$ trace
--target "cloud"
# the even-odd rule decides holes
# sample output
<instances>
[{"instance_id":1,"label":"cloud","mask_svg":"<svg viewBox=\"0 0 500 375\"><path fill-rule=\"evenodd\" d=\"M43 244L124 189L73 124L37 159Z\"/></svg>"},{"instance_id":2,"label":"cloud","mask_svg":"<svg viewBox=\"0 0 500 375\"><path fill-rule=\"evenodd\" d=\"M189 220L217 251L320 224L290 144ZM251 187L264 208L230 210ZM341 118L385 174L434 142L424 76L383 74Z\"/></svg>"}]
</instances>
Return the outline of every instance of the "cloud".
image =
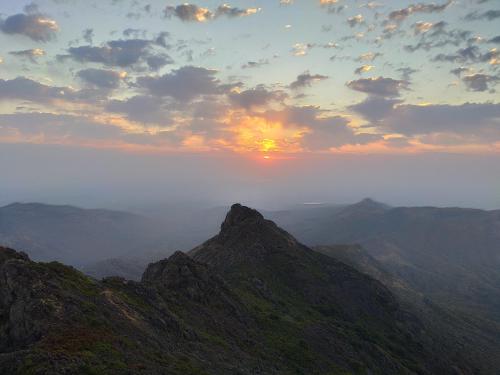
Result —
<instances>
[{"instance_id":1,"label":"cloud","mask_svg":"<svg viewBox=\"0 0 500 375\"><path fill-rule=\"evenodd\" d=\"M401 67L403 68L398 68L397 71L401 73L403 80L408 81L411 79L412 75L418 72L419 72L419 70L409 67Z\"/></svg>"},{"instance_id":2,"label":"cloud","mask_svg":"<svg viewBox=\"0 0 500 375\"><path fill-rule=\"evenodd\" d=\"M146 90L152 95L161 97L168 96L180 101L190 101L195 98L202 95L212 95L221 93L224 89L220 84L219 80L215 78L216 71L194 66L185 66L159 77L139 77L137 81L138 86Z\"/></svg>"},{"instance_id":3,"label":"cloud","mask_svg":"<svg viewBox=\"0 0 500 375\"><path fill-rule=\"evenodd\" d=\"M167 65L174 64L174 60L168 55L163 53L161 54L150 55L145 58L145 60L147 65L151 70L156 71Z\"/></svg>"},{"instance_id":4,"label":"cloud","mask_svg":"<svg viewBox=\"0 0 500 375\"><path fill-rule=\"evenodd\" d=\"M485 53L480 56L480 60L483 62L486 62L491 65L499 65L500 63L500 51L495 48L492 48L492 49Z\"/></svg>"},{"instance_id":5,"label":"cloud","mask_svg":"<svg viewBox=\"0 0 500 375\"><path fill-rule=\"evenodd\" d=\"M378 57L382 56L382 54L378 52L376 53L372 52L368 52L368 53L361 54L356 60L356 61L361 62L370 62L374 60Z\"/></svg>"},{"instance_id":6,"label":"cloud","mask_svg":"<svg viewBox=\"0 0 500 375\"><path fill-rule=\"evenodd\" d=\"M124 100L111 100L106 106L106 110L116 113L121 113L126 115L128 119L136 122L145 123L167 124L171 122L172 113L164 99L149 95L138 95Z\"/></svg>"},{"instance_id":7,"label":"cloud","mask_svg":"<svg viewBox=\"0 0 500 375\"><path fill-rule=\"evenodd\" d=\"M340 0L320 0L320 5L325 8L326 8L328 13L333 14L339 14L344 10L348 8L348 6L346 5L337 5L339 1Z\"/></svg>"},{"instance_id":8,"label":"cloud","mask_svg":"<svg viewBox=\"0 0 500 375\"><path fill-rule=\"evenodd\" d=\"M413 25L414 29L414 34L418 35L416 34L424 33L432 29L433 25L433 23L429 22L425 22L419 21Z\"/></svg>"},{"instance_id":9,"label":"cloud","mask_svg":"<svg viewBox=\"0 0 500 375\"><path fill-rule=\"evenodd\" d=\"M241 66L242 69L258 68L259 67L270 64L269 63L269 60L265 59L262 59L258 61L249 61Z\"/></svg>"},{"instance_id":10,"label":"cloud","mask_svg":"<svg viewBox=\"0 0 500 375\"><path fill-rule=\"evenodd\" d=\"M467 75L462 78L462 80L466 86L468 90L478 92L482 92L490 90L490 85L496 85L500 81L500 77L485 74L477 73L478 74Z\"/></svg>"},{"instance_id":11,"label":"cloud","mask_svg":"<svg viewBox=\"0 0 500 375\"><path fill-rule=\"evenodd\" d=\"M304 56L308 54L309 49L314 48L316 45L313 43L298 43L294 44L291 51L294 56Z\"/></svg>"},{"instance_id":12,"label":"cloud","mask_svg":"<svg viewBox=\"0 0 500 375\"><path fill-rule=\"evenodd\" d=\"M81 116L34 112L28 113L0 114L0 138L7 137L17 138L20 142L39 142L42 140L46 143L74 143L79 144L84 140L90 141L103 140L117 140L124 132L118 127L104 123L99 122L89 117Z\"/></svg>"},{"instance_id":13,"label":"cloud","mask_svg":"<svg viewBox=\"0 0 500 375\"><path fill-rule=\"evenodd\" d=\"M93 42L94 34L94 30L90 28L88 28L84 30L83 29L82 36L85 42L89 43L87 44L92 44Z\"/></svg>"},{"instance_id":14,"label":"cloud","mask_svg":"<svg viewBox=\"0 0 500 375\"><path fill-rule=\"evenodd\" d=\"M478 55L479 49L477 46L470 46L465 48L460 49L454 54L439 54L433 58L434 61L453 62L464 62L468 60L472 60L472 61L476 60Z\"/></svg>"},{"instance_id":15,"label":"cloud","mask_svg":"<svg viewBox=\"0 0 500 375\"><path fill-rule=\"evenodd\" d=\"M311 74L307 71L297 76L296 80L294 81L290 84L290 88L295 90L298 89L311 86L313 82L317 82L328 79L328 76L317 74Z\"/></svg>"},{"instance_id":16,"label":"cloud","mask_svg":"<svg viewBox=\"0 0 500 375\"><path fill-rule=\"evenodd\" d=\"M499 44L500 44L500 35L499 35L495 37L494 37L487 41L490 43Z\"/></svg>"},{"instance_id":17,"label":"cloud","mask_svg":"<svg viewBox=\"0 0 500 375\"><path fill-rule=\"evenodd\" d=\"M384 26L382 33L381 39L389 39L398 34L402 34L403 33L402 31L398 29L398 24L394 23L385 23Z\"/></svg>"},{"instance_id":18,"label":"cloud","mask_svg":"<svg viewBox=\"0 0 500 375\"><path fill-rule=\"evenodd\" d=\"M351 89L373 95L384 97L395 97L399 96L402 89L407 89L409 85L407 81L381 77L375 78L368 78L355 80L351 81L346 84Z\"/></svg>"},{"instance_id":19,"label":"cloud","mask_svg":"<svg viewBox=\"0 0 500 375\"><path fill-rule=\"evenodd\" d=\"M375 141L380 140L381 136L376 134L362 133L357 133L348 125L349 121L345 118L341 116L334 116L318 119L312 123L311 128L312 131L306 134L303 139L302 142L305 147L311 151L321 151L343 146L348 145L353 145L366 144Z\"/></svg>"},{"instance_id":20,"label":"cloud","mask_svg":"<svg viewBox=\"0 0 500 375\"><path fill-rule=\"evenodd\" d=\"M317 107L311 106L303 107L289 107L284 110L282 115L284 123L305 127L308 129L303 138L302 143L307 149L316 151L327 150L331 148L349 144L357 144L366 143L379 138L379 135L357 134L349 125L349 120L344 117L336 115L327 115Z\"/></svg>"},{"instance_id":21,"label":"cloud","mask_svg":"<svg viewBox=\"0 0 500 375\"><path fill-rule=\"evenodd\" d=\"M147 31L144 29L131 28L127 28L122 31L122 35L128 38L132 37L135 38L145 38L147 34Z\"/></svg>"},{"instance_id":22,"label":"cloud","mask_svg":"<svg viewBox=\"0 0 500 375\"><path fill-rule=\"evenodd\" d=\"M89 68L91 69L80 70L76 75L81 79L87 84L94 87L98 88L109 89L114 89L118 87L120 83L126 76L126 72L115 72L117 71L99 69Z\"/></svg>"},{"instance_id":23,"label":"cloud","mask_svg":"<svg viewBox=\"0 0 500 375\"><path fill-rule=\"evenodd\" d=\"M31 49L16 51L9 52L9 54L15 56L23 58L26 58L33 62L36 62L36 59L45 56L45 52L43 49L39 48L33 48L35 49Z\"/></svg>"},{"instance_id":24,"label":"cloud","mask_svg":"<svg viewBox=\"0 0 500 375\"><path fill-rule=\"evenodd\" d=\"M0 31L6 34L16 34L23 35L37 42L47 42L55 38L56 34L59 30L57 22L48 17L41 14L28 14L20 13L8 17L4 20L0 20Z\"/></svg>"},{"instance_id":25,"label":"cloud","mask_svg":"<svg viewBox=\"0 0 500 375\"><path fill-rule=\"evenodd\" d=\"M218 6L215 12L215 17L226 16L230 18L246 16L254 14L260 11L260 8L250 8L244 9L228 6L230 5L225 4Z\"/></svg>"},{"instance_id":26,"label":"cloud","mask_svg":"<svg viewBox=\"0 0 500 375\"><path fill-rule=\"evenodd\" d=\"M453 4L451 0L449 0L443 4L427 3L429 4L424 3L420 3L408 6L408 7L393 11L389 13L389 19L393 21L401 22L413 14L418 13L433 13L440 12L446 9L449 5Z\"/></svg>"},{"instance_id":27,"label":"cloud","mask_svg":"<svg viewBox=\"0 0 500 375\"><path fill-rule=\"evenodd\" d=\"M24 77L18 77L11 80L6 80L0 79L0 100L24 100L43 103L59 99L62 100L69 100L75 98L75 91L65 87L56 87L48 86Z\"/></svg>"},{"instance_id":28,"label":"cloud","mask_svg":"<svg viewBox=\"0 0 500 375\"><path fill-rule=\"evenodd\" d=\"M77 90L71 87L55 86L50 86L21 76L14 79L8 80L0 79L0 100L11 101L19 100L42 104L47 104L57 106L70 103L77 104L85 103L95 105L106 96L106 92L102 90L98 90L91 88Z\"/></svg>"},{"instance_id":29,"label":"cloud","mask_svg":"<svg viewBox=\"0 0 500 375\"><path fill-rule=\"evenodd\" d=\"M350 17L347 19L347 23L348 23L350 27L355 27L353 26L359 25L364 23L364 17L360 14L358 14L358 15Z\"/></svg>"},{"instance_id":30,"label":"cloud","mask_svg":"<svg viewBox=\"0 0 500 375\"><path fill-rule=\"evenodd\" d=\"M470 72L470 69L466 67L460 66L462 67L453 68L455 69L450 70L450 72L458 77L459 77L464 73Z\"/></svg>"},{"instance_id":31,"label":"cloud","mask_svg":"<svg viewBox=\"0 0 500 375\"><path fill-rule=\"evenodd\" d=\"M368 96L364 101L349 107L348 108L353 111L362 115L364 118L373 123L377 122L386 117L393 111L395 105L403 102L401 100L381 97L375 96Z\"/></svg>"},{"instance_id":32,"label":"cloud","mask_svg":"<svg viewBox=\"0 0 500 375\"><path fill-rule=\"evenodd\" d=\"M460 105L436 104L419 105L409 104L404 104L399 100L370 96L362 102L349 107L349 109L361 115L369 122L368 126L377 128L380 133L398 134L420 140L424 143L437 143L448 142L464 144L471 144L475 143L490 144L500 141L500 103L465 103Z\"/></svg>"},{"instance_id":33,"label":"cloud","mask_svg":"<svg viewBox=\"0 0 500 375\"><path fill-rule=\"evenodd\" d=\"M394 109L384 120L383 125L383 129L411 136L438 133L447 133L473 136L489 143L500 140L500 104L487 103L481 104L469 103L458 105L429 105L425 106L411 105L398 105Z\"/></svg>"},{"instance_id":34,"label":"cloud","mask_svg":"<svg viewBox=\"0 0 500 375\"><path fill-rule=\"evenodd\" d=\"M360 5L360 8L375 9L383 7L383 4L371 1L372 2L365 3Z\"/></svg>"},{"instance_id":35,"label":"cloud","mask_svg":"<svg viewBox=\"0 0 500 375\"><path fill-rule=\"evenodd\" d=\"M164 11L164 15L167 17L171 17L174 16L185 22L203 22L209 20L213 18L213 13L209 9L196 6L195 4L183 4L175 6L167 6Z\"/></svg>"},{"instance_id":36,"label":"cloud","mask_svg":"<svg viewBox=\"0 0 500 375\"><path fill-rule=\"evenodd\" d=\"M481 13L477 11L475 11L470 13L465 16L465 20L469 21L484 20L491 21L500 18L500 10L489 10Z\"/></svg>"},{"instance_id":37,"label":"cloud","mask_svg":"<svg viewBox=\"0 0 500 375\"><path fill-rule=\"evenodd\" d=\"M482 53L477 46L469 46L458 50L454 53L450 54L439 54L434 57L432 61L451 62L459 63L474 62L479 62L488 63L492 65L498 64L498 60L500 53L495 47L487 52Z\"/></svg>"},{"instance_id":38,"label":"cloud","mask_svg":"<svg viewBox=\"0 0 500 375\"><path fill-rule=\"evenodd\" d=\"M413 25L415 35L420 35L420 40L415 45L405 45L404 49L409 52L414 52L418 50L423 50L428 51L435 48L442 48L449 45L452 45L456 47L466 42L471 48L473 43L477 43L477 37L472 37L472 31L456 29L448 31L446 22L441 21L436 23L418 22Z\"/></svg>"},{"instance_id":39,"label":"cloud","mask_svg":"<svg viewBox=\"0 0 500 375\"><path fill-rule=\"evenodd\" d=\"M165 17L176 17L185 22L203 22L224 16L232 18L247 16L257 13L261 8L249 8L245 9L233 7L226 4L220 5L213 12L207 8L200 7L194 4L185 3L177 6L167 6L164 11Z\"/></svg>"},{"instance_id":40,"label":"cloud","mask_svg":"<svg viewBox=\"0 0 500 375\"><path fill-rule=\"evenodd\" d=\"M136 67L141 64L146 66L153 70L156 70L168 64L174 63L172 59L164 53L155 52L154 47L164 47L165 42L164 37L160 36L153 40L143 39L111 40L100 46L92 46L88 45L76 47L72 47L68 49L69 55L60 55L59 59L71 58L80 62L89 62L100 63L107 66L130 67Z\"/></svg>"},{"instance_id":41,"label":"cloud","mask_svg":"<svg viewBox=\"0 0 500 375\"><path fill-rule=\"evenodd\" d=\"M246 90L239 92L233 92L229 94L229 98L232 103L242 108L251 109L255 107L260 107L268 105L271 102L281 102L287 98L287 94L280 90L274 91L270 91L263 87L259 86L257 88Z\"/></svg>"},{"instance_id":42,"label":"cloud","mask_svg":"<svg viewBox=\"0 0 500 375\"><path fill-rule=\"evenodd\" d=\"M268 111L261 115L270 123L277 122L291 129L296 129L300 135L299 140L301 147L313 151L324 151L336 147L349 144L362 144L381 138L378 135L362 133L358 133L351 127L348 119L342 116L329 114L317 107L313 106L289 106L277 111Z\"/></svg>"},{"instance_id":43,"label":"cloud","mask_svg":"<svg viewBox=\"0 0 500 375\"><path fill-rule=\"evenodd\" d=\"M432 34L430 35L435 36L444 32L444 28L447 26L447 22L441 21L436 23L419 21L419 22L414 23L412 27L413 27L414 33L416 35L427 33Z\"/></svg>"},{"instance_id":44,"label":"cloud","mask_svg":"<svg viewBox=\"0 0 500 375\"><path fill-rule=\"evenodd\" d=\"M354 73L359 75L360 74L371 71L374 67L373 65L363 65L355 69Z\"/></svg>"}]
</instances>

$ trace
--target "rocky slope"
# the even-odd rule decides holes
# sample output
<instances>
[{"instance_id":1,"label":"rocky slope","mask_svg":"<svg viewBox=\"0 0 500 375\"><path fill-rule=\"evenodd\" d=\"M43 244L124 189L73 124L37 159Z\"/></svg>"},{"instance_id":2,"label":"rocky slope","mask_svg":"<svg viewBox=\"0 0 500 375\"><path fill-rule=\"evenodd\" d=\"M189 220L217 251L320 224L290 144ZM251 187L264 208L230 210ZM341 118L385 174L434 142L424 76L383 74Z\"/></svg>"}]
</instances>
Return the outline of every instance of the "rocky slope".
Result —
<instances>
[{"instance_id":1,"label":"rocky slope","mask_svg":"<svg viewBox=\"0 0 500 375\"><path fill-rule=\"evenodd\" d=\"M332 245L328 246L315 246L314 250L350 265L360 271L367 274L380 281L390 289L398 298L402 305L412 311L433 333L452 346L466 348L467 355L472 362L480 363L485 372L495 374L500 366L500 326L493 321L486 320L477 315L469 313L465 314L453 305L446 305L435 301L413 285L407 282L402 278L387 271L384 265L373 258L360 245Z\"/></svg>"},{"instance_id":2,"label":"rocky slope","mask_svg":"<svg viewBox=\"0 0 500 375\"><path fill-rule=\"evenodd\" d=\"M373 208L373 204L362 203L328 214L315 222L315 227L306 233L298 223L284 226L307 244L327 245L339 243L358 243L389 272L443 306L453 305L457 310L500 323L500 231L500 211L487 211L461 208L405 207L391 208L381 205L378 210Z\"/></svg>"},{"instance_id":3,"label":"rocky slope","mask_svg":"<svg viewBox=\"0 0 500 375\"><path fill-rule=\"evenodd\" d=\"M235 204L228 214L219 234L187 254L178 252L167 259L149 265L140 283L111 277L98 282L71 268L58 263L34 263L24 254L5 248L0 248L0 373L17 374L328 374L481 374L481 368L453 347L445 345L416 317L402 308L392 293L379 282L332 258L312 251L254 210Z\"/></svg>"}]
</instances>

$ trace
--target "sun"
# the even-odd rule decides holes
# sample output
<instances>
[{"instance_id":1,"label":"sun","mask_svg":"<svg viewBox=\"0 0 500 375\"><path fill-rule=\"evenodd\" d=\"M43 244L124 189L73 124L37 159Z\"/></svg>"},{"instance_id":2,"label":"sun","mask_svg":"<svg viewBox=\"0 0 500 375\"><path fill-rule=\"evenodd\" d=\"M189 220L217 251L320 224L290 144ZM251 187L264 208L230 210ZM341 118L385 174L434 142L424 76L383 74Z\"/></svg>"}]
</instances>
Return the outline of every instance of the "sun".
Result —
<instances>
[{"instance_id":1,"label":"sun","mask_svg":"<svg viewBox=\"0 0 500 375\"><path fill-rule=\"evenodd\" d=\"M228 126L228 130L234 133L235 136L230 144L236 151L245 152L254 152L258 154L261 159L266 155L273 154L273 160L275 154L285 152L295 152L301 150L300 140L306 132L306 128L300 128L290 125L286 125L278 119L269 119L257 116L252 116L242 115L238 113L233 113L226 119Z\"/></svg>"},{"instance_id":2,"label":"sun","mask_svg":"<svg viewBox=\"0 0 500 375\"><path fill-rule=\"evenodd\" d=\"M272 151L277 149L277 145L275 140L273 139L268 139L266 138L259 142L260 144L261 151L268 152L268 151Z\"/></svg>"}]
</instances>

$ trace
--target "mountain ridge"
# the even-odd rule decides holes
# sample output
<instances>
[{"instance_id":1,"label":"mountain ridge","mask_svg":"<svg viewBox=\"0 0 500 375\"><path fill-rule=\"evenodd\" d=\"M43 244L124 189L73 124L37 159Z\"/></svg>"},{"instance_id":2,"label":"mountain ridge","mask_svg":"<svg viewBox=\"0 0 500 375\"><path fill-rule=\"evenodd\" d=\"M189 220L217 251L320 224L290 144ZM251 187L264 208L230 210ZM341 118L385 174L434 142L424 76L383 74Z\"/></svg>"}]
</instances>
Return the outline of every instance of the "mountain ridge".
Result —
<instances>
[{"instance_id":1,"label":"mountain ridge","mask_svg":"<svg viewBox=\"0 0 500 375\"><path fill-rule=\"evenodd\" d=\"M221 227L221 232L188 254L177 252L168 258L149 265L140 283L112 277L98 282L61 263L34 263L27 256L9 249L0 248L0 280L4 281L0 290L0 369L14 373L53 374L59 373L154 374L343 374L347 373L432 374L478 373L476 365L458 356L454 349L435 346L419 320L400 308L396 299L381 283L342 263L309 249L255 211L236 204L230 211Z\"/></svg>"}]
</instances>

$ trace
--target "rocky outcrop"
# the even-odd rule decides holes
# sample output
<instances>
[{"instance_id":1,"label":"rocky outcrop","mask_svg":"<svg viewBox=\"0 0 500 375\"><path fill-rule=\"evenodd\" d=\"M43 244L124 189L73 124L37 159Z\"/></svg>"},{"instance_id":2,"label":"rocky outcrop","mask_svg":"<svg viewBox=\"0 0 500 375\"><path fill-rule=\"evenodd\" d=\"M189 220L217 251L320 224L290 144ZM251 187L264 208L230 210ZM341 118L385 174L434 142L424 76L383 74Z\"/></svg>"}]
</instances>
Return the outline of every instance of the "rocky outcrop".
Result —
<instances>
[{"instance_id":1,"label":"rocky outcrop","mask_svg":"<svg viewBox=\"0 0 500 375\"><path fill-rule=\"evenodd\" d=\"M11 249L5 248L0 248L0 351L9 351L29 345L40 339L49 328L51 315L58 315L65 307L59 299L57 290L50 285L50 275L44 269L31 262L26 254L18 253Z\"/></svg>"}]
</instances>

